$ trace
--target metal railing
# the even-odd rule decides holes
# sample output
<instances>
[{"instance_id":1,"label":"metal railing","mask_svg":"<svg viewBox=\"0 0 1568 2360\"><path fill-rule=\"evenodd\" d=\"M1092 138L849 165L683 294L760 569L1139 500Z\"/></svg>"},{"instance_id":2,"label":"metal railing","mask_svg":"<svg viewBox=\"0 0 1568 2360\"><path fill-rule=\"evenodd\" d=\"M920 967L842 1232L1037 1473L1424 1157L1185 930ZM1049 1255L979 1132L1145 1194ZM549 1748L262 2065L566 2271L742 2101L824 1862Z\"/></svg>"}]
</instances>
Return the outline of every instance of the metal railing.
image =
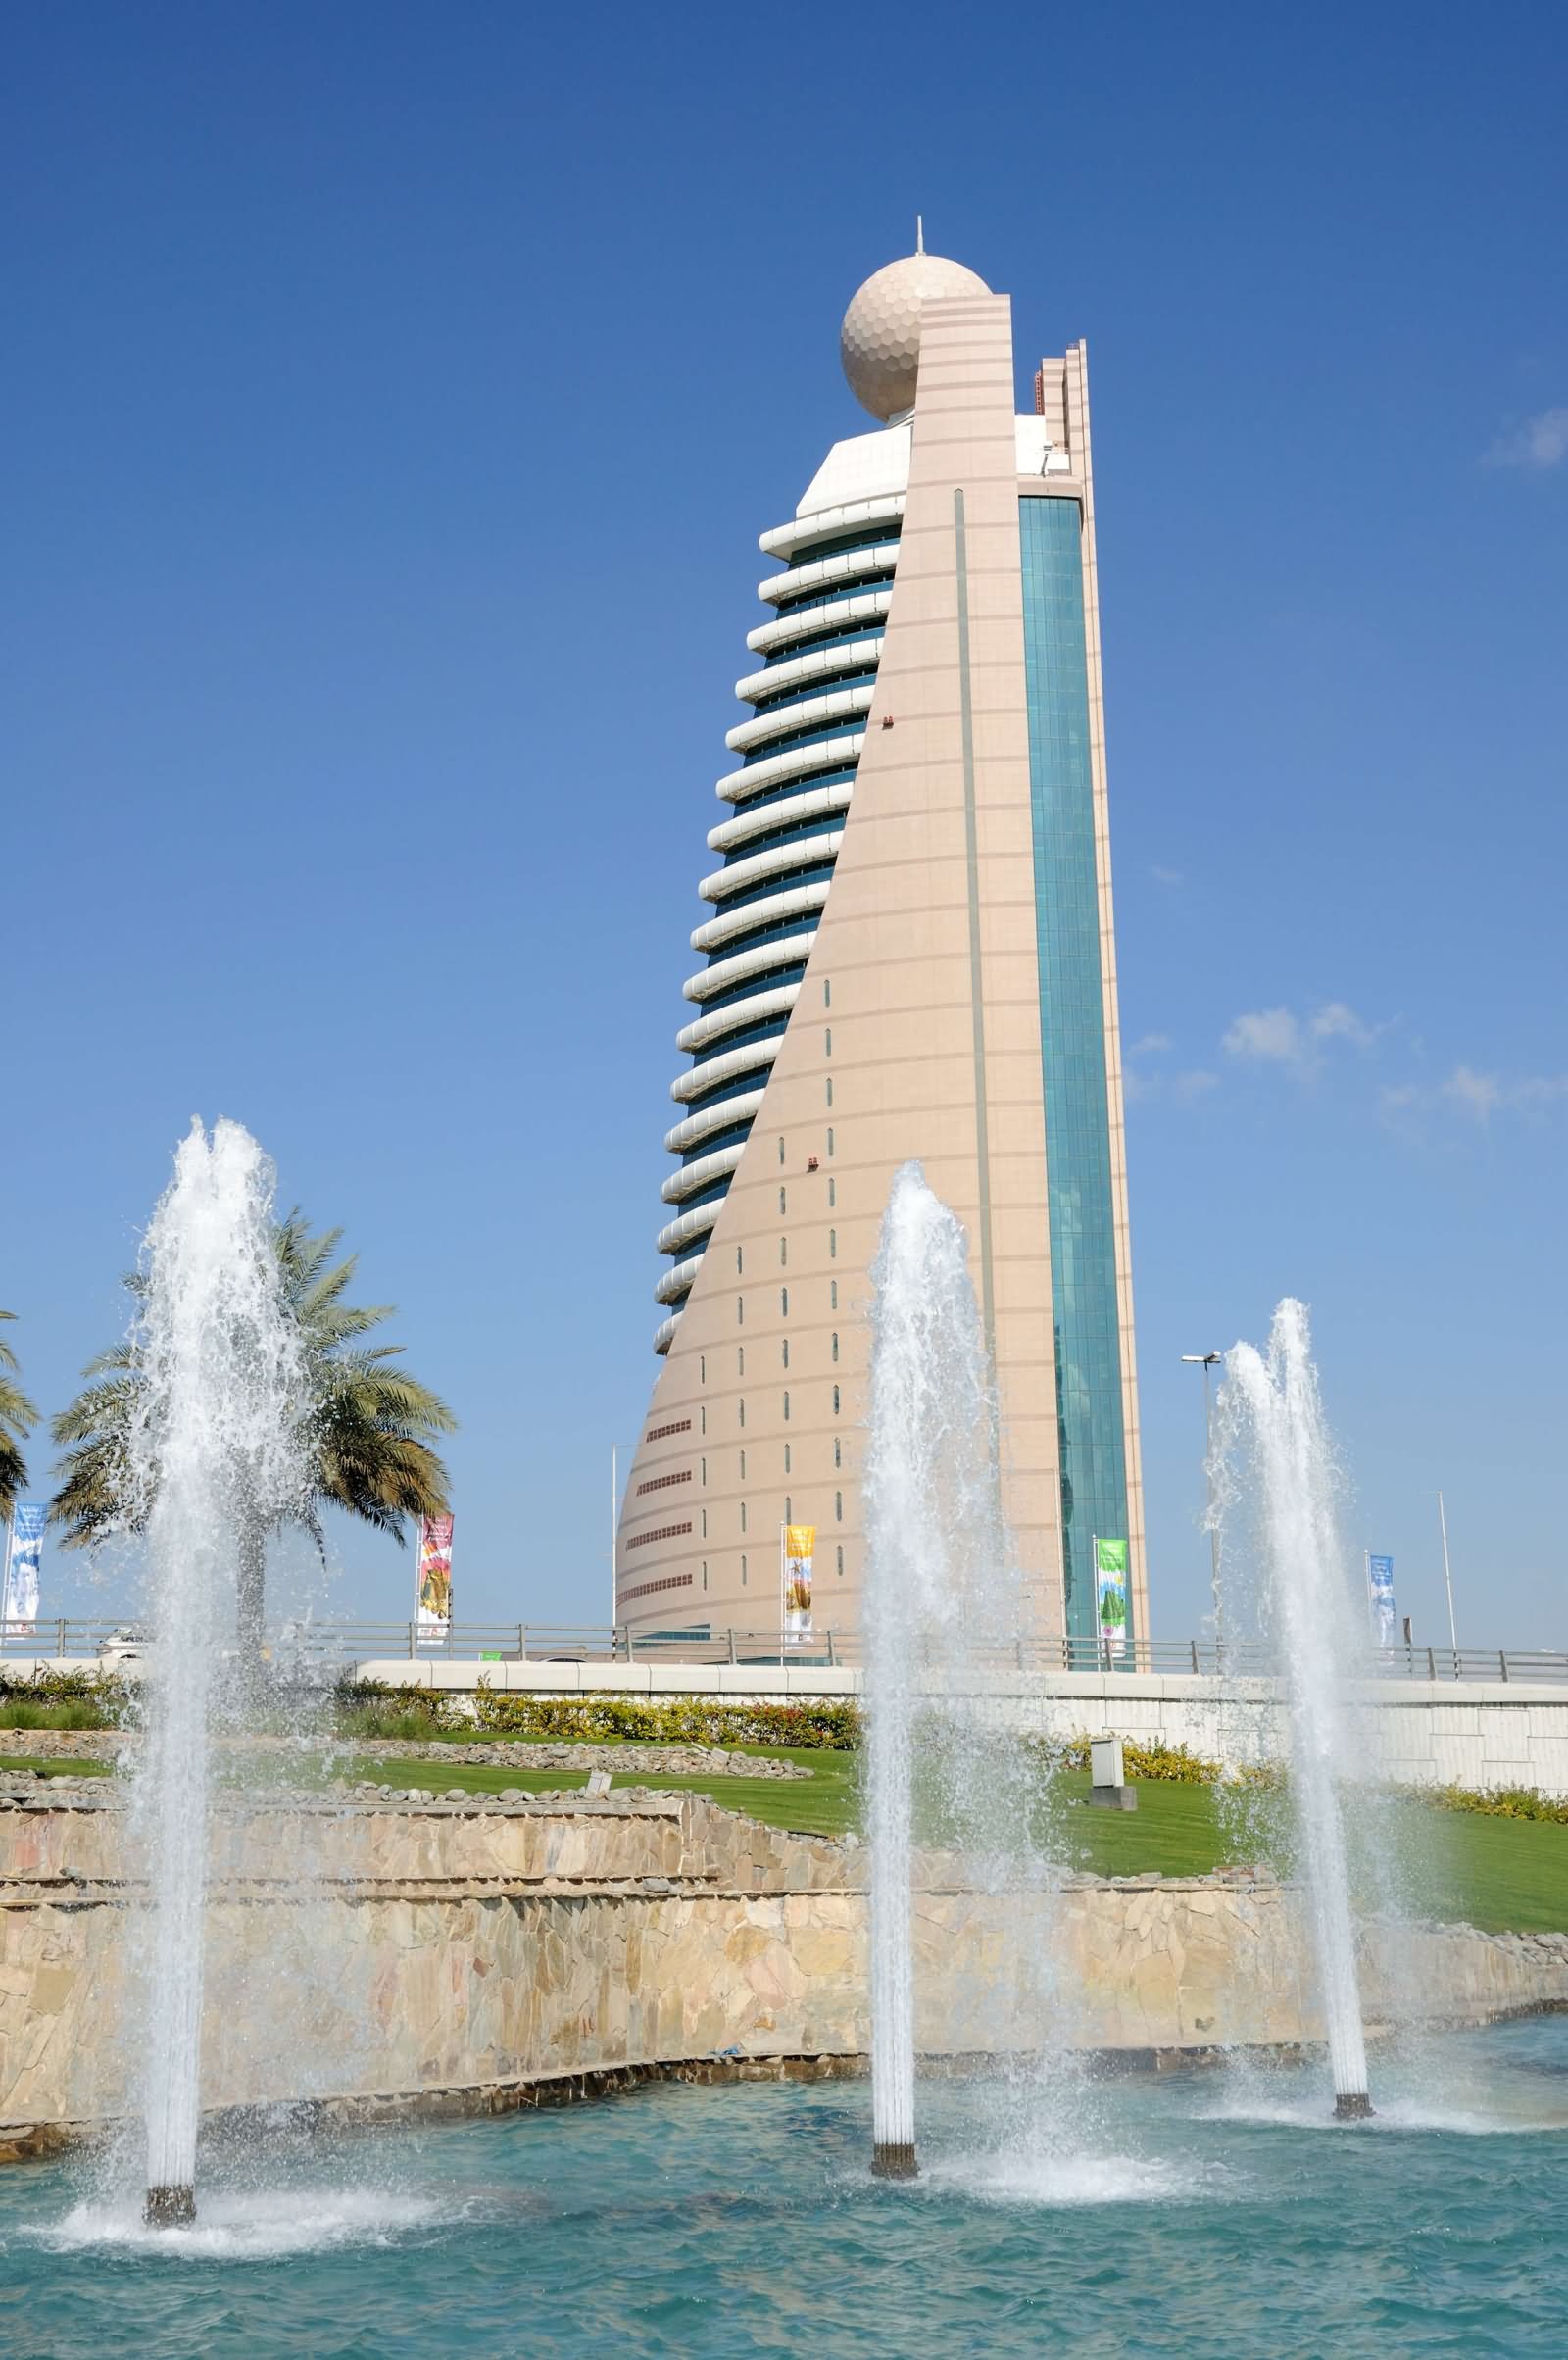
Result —
<instances>
[{"instance_id":1,"label":"metal railing","mask_svg":"<svg viewBox=\"0 0 1568 2360\"><path fill-rule=\"evenodd\" d=\"M468 1661L503 1663L612 1665L661 1661L691 1666L858 1668L864 1660L863 1635L828 1628L800 1643L782 1643L778 1629L642 1633L626 1626L564 1626L524 1622L452 1625L440 1639L427 1638L415 1622L311 1621L279 1625L269 1637L273 1661L334 1671L373 1660ZM1024 1640L1015 1645L966 1650L966 1660L980 1670L1264 1677L1279 1669L1276 1655L1257 1641L1138 1639L1113 1651L1102 1639ZM1430 1647L1411 1646L1366 1652L1358 1668L1365 1677L1411 1681L1568 1683L1568 1651ZM153 1643L142 1627L121 1621L56 1618L0 1628L0 1658L114 1663L133 1659Z\"/></svg>"}]
</instances>

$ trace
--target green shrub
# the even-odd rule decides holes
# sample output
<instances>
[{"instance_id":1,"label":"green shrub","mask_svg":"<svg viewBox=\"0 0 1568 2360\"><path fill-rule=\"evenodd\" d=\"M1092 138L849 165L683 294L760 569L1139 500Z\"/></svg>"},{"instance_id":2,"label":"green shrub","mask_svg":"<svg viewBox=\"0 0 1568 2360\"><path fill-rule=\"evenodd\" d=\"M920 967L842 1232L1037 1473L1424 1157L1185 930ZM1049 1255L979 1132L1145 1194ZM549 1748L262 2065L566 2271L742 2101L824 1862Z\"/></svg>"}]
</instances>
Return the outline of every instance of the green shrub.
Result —
<instances>
[{"instance_id":1,"label":"green shrub","mask_svg":"<svg viewBox=\"0 0 1568 2360\"><path fill-rule=\"evenodd\" d=\"M1405 1787L1398 1790L1402 1796L1454 1811L1555 1824L1568 1824L1568 1799L1547 1796L1534 1788L1508 1787L1486 1790L1471 1790L1453 1785L1438 1787Z\"/></svg>"},{"instance_id":2,"label":"green shrub","mask_svg":"<svg viewBox=\"0 0 1568 2360\"><path fill-rule=\"evenodd\" d=\"M117 1727L125 1719L131 1696L123 1681L112 1674L105 1675L89 1670L43 1671L37 1678L25 1678L0 1664L0 1727L16 1728L99 1730Z\"/></svg>"},{"instance_id":3,"label":"green shrub","mask_svg":"<svg viewBox=\"0 0 1568 2360\"><path fill-rule=\"evenodd\" d=\"M717 1703L701 1698L639 1699L611 1696L584 1696L551 1698L480 1689L475 1699L479 1735L524 1739L741 1745L854 1750L860 1744L861 1718L853 1702Z\"/></svg>"}]
</instances>

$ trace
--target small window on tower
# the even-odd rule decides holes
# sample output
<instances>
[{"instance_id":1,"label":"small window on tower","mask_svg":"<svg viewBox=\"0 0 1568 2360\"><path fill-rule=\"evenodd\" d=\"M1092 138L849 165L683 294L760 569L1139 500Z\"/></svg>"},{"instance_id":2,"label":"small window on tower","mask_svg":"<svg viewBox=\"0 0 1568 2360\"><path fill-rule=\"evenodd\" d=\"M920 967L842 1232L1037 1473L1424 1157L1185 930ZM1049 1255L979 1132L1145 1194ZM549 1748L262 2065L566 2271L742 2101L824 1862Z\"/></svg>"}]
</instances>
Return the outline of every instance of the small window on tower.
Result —
<instances>
[{"instance_id":1,"label":"small window on tower","mask_svg":"<svg viewBox=\"0 0 1568 2360\"><path fill-rule=\"evenodd\" d=\"M824 978L823 987L823 995L824 1007L831 1007L831 985L829 979Z\"/></svg>"},{"instance_id":2,"label":"small window on tower","mask_svg":"<svg viewBox=\"0 0 1568 2360\"><path fill-rule=\"evenodd\" d=\"M780 1136L778 1143L778 1160L781 1165L786 1161L786 1150L784 1137Z\"/></svg>"},{"instance_id":3,"label":"small window on tower","mask_svg":"<svg viewBox=\"0 0 1568 2360\"><path fill-rule=\"evenodd\" d=\"M784 1471L788 1474L792 1472L791 1445L787 1442L784 1446Z\"/></svg>"},{"instance_id":4,"label":"small window on tower","mask_svg":"<svg viewBox=\"0 0 1568 2360\"><path fill-rule=\"evenodd\" d=\"M828 1126L826 1136L826 1145L829 1157L833 1156L835 1150L835 1136L833 1126Z\"/></svg>"},{"instance_id":5,"label":"small window on tower","mask_svg":"<svg viewBox=\"0 0 1568 2360\"><path fill-rule=\"evenodd\" d=\"M790 1397L789 1392L785 1390L782 1398L783 1417L786 1422L790 1419Z\"/></svg>"},{"instance_id":6,"label":"small window on tower","mask_svg":"<svg viewBox=\"0 0 1568 2360\"><path fill-rule=\"evenodd\" d=\"M781 1340L781 1363L786 1369L789 1365L789 1341L787 1337Z\"/></svg>"},{"instance_id":7,"label":"small window on tower","mask_svg":"<svg viewBox=\"0 0 1568 2360\"><path fill-rule=\"evenodd\" d=\"M834 1442L834 1463L836 1469L842 1466L842 1439L835 1435Z\"/></svg>"},{"instance_id":8,"label":"small window on tower","mask_svg":"<svg viewBox=\"0 0 1568 2360\"><path fill-rule=\"evenodd\" d=\"M839 1356L839 1338L837 1332L833 1332L830 1341L830 1356L833 1362L837 1363Z\"/></svg>"},{"instance_id":9,"label":"small window on tower","mask_svg":"<svg viewBox=\"0 0 1568 2360\"><path fill-rule=\"evenodd\" d=\"M831 1028L824 1028L824 1055L830 1058L832 1052L832 1037Z\"/></svg>"},{"instance_id":10,"label":"small window on tower","mask_svg":"<svg viewBox=\"0 0 1568 2360\"><path fill-rule=\"evenodd\" d=\"M836 1180L830 1176L828 1183L828 1204L830 1208L836 1206Z\"/></svg>"},{"instance_id":11,"label":"small window on tower","mask_svg":"<svg viewBox=\"0 0 1568 2360\"><path fill-rule=\"evenodd\" d=\"M830 1307L836 1309L838 1305L838 1291L836 1277L830 1281Z\"/></svg>"},{"instance_id":12,"label":"small window on tower","mask_svg":"<svg viewBox=\"0 0 1568 2360\"><path fill-rule=\"evenodd\" d=\"M843 1514L843 1497L841 1491L836 1491L834 1496L835 1501L835 1519L842 1522Z\"/></svg>"}]
</instances>

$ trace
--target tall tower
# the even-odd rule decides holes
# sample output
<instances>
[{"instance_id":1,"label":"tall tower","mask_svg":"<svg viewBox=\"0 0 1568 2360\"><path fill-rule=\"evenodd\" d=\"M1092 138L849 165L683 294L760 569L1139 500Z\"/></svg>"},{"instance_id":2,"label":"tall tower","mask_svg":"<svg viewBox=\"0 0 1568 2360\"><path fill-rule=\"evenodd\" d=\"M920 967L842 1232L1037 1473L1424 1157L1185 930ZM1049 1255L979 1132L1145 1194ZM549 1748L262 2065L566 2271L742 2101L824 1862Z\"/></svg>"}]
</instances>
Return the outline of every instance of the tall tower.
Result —
<instances>
[{"instance_id":1,"label":"tall tower","mask_svg":"<svg viewBox=\"0 0 1568 2360\"><path fill-rule=\"evenodd\" d=\"M714 911L696 931L670 1149L658 1378L622 1502L616 1549L617 1616L635 1631L778 1631L782 1526L816 1525L815 1630L858 1628L864 1532L859 1488L868 1355L867 1272L894 1171L911 1156L963 1220L1002 1408L1002 1494L1044 1637L1095 1634L1095 1539L1129 1543L1131 1635L1147 1636L1148 1620L1085 347L1040 364L1033 415L1016 416L1010 304L961 265L920 252L878 270L858 292L842 324L843 367L878 429L833 445L790 521L760 536L771 565L740 700L702 895Z\"/></svg>"}]
</instances>

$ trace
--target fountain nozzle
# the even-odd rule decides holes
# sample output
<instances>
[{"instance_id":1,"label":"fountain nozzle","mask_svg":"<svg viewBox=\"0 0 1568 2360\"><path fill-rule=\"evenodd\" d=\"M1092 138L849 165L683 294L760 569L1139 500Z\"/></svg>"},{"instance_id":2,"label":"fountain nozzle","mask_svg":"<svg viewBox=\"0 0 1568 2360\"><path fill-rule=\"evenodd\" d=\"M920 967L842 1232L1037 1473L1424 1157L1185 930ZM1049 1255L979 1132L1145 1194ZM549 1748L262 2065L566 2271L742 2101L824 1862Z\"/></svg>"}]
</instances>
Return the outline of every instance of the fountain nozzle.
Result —
<instances>
[{"instance_id":1,"label":"fountain nozzle","mask_svg":"<svg viewBox=\"0 0 1568 2360\"><path fill-rule=\"evenodd\" d=\"M1335 2121L1358 2121L1371 2118L1374 2112L1369 2096L1364 2092L1338 2092L1335 2099L1334 2116Z\"/></svg>"},{"instance_id":2,"label":"fountain nozzle","mask_svg":"<svg viewBox=\"0 0 1568 2360\"><path fill-rule=\"evenodd\" d=\"M167 2228L195 2225L196 2213L194 2188L186 2183L149 2187L146 2192L143 2216L144 2224L151 2228Z\"/></svg>"},{"instance_id":3,"label":"fountain nozzle","mask_svg":"<svg viewBox=\"0 0 1568 2360\"><path fill-rule=\"evenodd\" d=\"M911 2142L877 2142L873 2147L871 2166L872 2177L900 2181L909 2181L919 2177L914 2146Z\"/></svg>"}]
</instances>

